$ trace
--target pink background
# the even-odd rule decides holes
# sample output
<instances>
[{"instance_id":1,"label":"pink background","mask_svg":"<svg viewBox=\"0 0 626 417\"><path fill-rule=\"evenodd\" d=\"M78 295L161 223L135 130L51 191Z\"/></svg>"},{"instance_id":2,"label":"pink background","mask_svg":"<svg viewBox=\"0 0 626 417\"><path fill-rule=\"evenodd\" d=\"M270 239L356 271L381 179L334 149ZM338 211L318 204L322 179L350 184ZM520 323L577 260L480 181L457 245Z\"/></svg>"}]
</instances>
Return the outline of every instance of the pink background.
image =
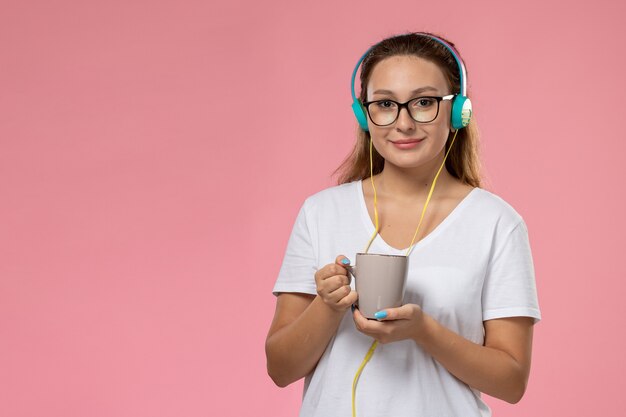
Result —
<instances>
[{"instance_id":1,"label":"pink background","mask_svg":"<svg viewBox=\"0 0 626 417\"><path fill-rule=\"evenodd\" d=\"M624 6L616 1L575 2L534 0L523 2L410 1L302 2L111 1L107 2L2 0L0 12L0 416L294 416L301 397L301 381L283 390L275 387L265 372L264 340L275 308L271 291L297 210L305 197L333 183L330 175L352 146L355 124L350 111L349 78L356 60L374 41L413 29L439 32L456 43L468 65L470 93L481 132L487 188L503 197L521 213L529 226L543 319L536 329L533 369L526 397L516 406L488 398L497 416L622 416L626 411L626 397L622 392L625 365L624 304L624 142Z\"/></svg>"}]
</instances>

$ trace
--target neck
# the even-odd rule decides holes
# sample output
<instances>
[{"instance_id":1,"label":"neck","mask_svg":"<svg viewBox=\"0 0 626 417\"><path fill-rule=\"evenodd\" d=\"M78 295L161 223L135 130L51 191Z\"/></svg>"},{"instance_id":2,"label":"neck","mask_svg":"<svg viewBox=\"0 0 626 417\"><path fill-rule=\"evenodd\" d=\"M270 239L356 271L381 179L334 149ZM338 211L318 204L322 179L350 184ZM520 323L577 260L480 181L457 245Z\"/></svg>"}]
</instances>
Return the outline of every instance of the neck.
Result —
<instances>
[{"instance_id":1,"label":"neck","mask_svg":"<svg viewBox=\"0 0 626 417\"><path fill-rule=\"evenodd\" d=\"M418 168L401 168L390 164L386 164L382 172L374 178L380 188L381 193L388 195L393 195L395 199L420 200L425 200L429 193L438 170L443 162L445 153L442 152L433 160ZM453 180L452 176L448 173L445 167L443 167L436 184L435 189L448 188L448 186Z\"/></svg>"}]
</instances>

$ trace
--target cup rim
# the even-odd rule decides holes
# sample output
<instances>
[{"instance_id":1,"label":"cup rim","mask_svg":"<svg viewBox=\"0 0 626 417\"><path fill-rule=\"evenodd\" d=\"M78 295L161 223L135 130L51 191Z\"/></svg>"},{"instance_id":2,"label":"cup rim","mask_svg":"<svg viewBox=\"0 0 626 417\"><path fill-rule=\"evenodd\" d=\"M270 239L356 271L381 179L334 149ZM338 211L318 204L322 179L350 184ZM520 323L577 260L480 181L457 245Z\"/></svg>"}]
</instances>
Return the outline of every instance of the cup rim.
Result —
<instances>
[{"instance_id":1,"label":"cup rim","mask_svg":"<svg viewBox=\"0 0 626 417\"><path fill-rule=\"evenodd\" d=\"M383 256L388 257L403 258L407 258L407 256L405 255L386 254L373 253L358 253L355 255L360 256L358 255L371 256Z\"/></svg>"}]
</instances>

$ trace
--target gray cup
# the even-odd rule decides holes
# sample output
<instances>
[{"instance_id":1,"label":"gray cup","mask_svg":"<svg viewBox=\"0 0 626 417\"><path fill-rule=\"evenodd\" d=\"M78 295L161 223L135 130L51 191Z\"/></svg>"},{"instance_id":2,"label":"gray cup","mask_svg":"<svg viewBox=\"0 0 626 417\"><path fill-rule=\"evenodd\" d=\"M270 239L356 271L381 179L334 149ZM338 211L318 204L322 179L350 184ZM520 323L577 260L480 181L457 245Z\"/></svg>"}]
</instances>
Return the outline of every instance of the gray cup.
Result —
<instances>
[{"instance_id":1,"label":"gray cup","mask_svg":"<svg viewBox=\"0 0 626 417\"><path fill-rule=\"evenodd\" d=\"M366 318L375 319L374 314L381 310L402 306L407 277L408 263L408 257L400 255L393 255L362 253L357 253L355 266L348 267L349 272L355 279L355 285L358 296L358 307L360 311Z\"/></svg>"}]
</instances>

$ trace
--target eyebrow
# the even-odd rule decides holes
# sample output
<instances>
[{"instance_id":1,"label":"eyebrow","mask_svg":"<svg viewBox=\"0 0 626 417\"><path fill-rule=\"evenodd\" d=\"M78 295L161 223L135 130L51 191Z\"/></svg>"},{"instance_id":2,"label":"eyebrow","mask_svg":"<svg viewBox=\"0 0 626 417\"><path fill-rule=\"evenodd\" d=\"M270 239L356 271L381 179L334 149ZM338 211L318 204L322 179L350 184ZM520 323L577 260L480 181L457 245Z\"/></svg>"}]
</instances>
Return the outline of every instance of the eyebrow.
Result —
<instances>
[{"instance_id":1,"label":"eyebrow","mask_svg":"<svg viewBox=\"0 0 626 417\"><path fill-rule=\"evenodd\" d=\"M411 95L420 93L426 91L432 90L433 91L439 91L434 87L430 86L426 86L413 90L411 93ZM394 92L393 92L389 90L380 89L375 91L374 90L373 94L387 94L394 95Z\"/></svg>"}]
</instances>

